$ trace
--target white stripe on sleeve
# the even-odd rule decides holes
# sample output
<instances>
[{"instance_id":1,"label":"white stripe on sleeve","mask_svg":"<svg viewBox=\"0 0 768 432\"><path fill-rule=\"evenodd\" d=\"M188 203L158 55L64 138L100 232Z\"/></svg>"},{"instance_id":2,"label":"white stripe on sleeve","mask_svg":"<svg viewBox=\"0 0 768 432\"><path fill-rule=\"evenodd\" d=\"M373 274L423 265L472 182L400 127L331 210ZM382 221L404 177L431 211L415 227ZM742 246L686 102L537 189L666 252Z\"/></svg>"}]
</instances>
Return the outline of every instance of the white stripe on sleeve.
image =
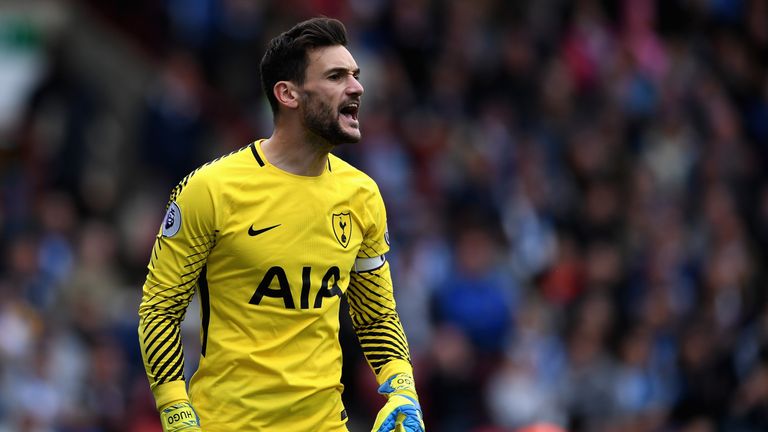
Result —
<instances>
[{"instance_id":1,"label":"white stripe on sleeve","mask_svg":"<svg viewBox=\"0 0 768 432\"><path fill-rule=\"evenodd\" d=\"M353 271L358 273L371 271L379 268L383 265L386 260L385 255L375 257L371 258L356 258L354 267Z\"/></svg>"}]
</instances>

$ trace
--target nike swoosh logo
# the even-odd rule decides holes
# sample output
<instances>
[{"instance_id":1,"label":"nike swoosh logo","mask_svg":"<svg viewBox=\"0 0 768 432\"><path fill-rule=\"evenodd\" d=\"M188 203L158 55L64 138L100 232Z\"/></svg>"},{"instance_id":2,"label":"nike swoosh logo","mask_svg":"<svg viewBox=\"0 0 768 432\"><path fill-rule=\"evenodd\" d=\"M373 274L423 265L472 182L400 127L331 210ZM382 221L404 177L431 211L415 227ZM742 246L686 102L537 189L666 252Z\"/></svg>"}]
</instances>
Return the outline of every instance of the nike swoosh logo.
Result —
<instances>
[{"instance_id":1,"label":"nike swoosh logo","mask_svg":"<svg viewBox=\"0 0 768 432\"><path fill-rule=\"evenodd\" d=\"M282 224L278 224L276 225L264 228L255 231L252 224L247 233L251 236L256 236L270 230L280 226Z\"/></svg>"}]
</instances>

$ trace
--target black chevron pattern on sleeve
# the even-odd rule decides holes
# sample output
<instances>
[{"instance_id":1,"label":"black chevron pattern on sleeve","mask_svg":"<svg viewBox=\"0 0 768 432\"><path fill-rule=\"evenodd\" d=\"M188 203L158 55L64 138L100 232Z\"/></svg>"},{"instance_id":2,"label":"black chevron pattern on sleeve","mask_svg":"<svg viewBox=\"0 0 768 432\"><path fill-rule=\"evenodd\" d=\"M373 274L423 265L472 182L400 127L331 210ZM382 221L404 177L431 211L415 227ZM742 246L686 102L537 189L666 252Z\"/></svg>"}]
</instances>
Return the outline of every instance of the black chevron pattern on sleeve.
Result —
<instances>
[{"instance_id":1,"label":"black chevron pattern on sleeve","mask_svg":"<svg viewBox=\"0 0 768 432\"><path fill-rule=\"evenodd\" d=\"M201 271L205 265L208 254L216 241L216 233L192 239L184 268L179 269L180 274L178 284L171 286L154 285L145 287L145 293L139 310L140 320L139 328L141 349L150 383L154 386L177 380L184 380L184 365L180 327L187 308L193 296ZM158 237L155 248L161 247L164 238ZM154 267L156 256L153 252L149 266Z\"/></svg>"},{"instance_id":2,"label":"black chevron pattern on sleeve","mask_svg":"<svg viewBox=\"0 0 768 432\"><path fill-rule=\"evenodd\" d=\"M403 328L396 310L388 263L376 270L360 274L352 272L352 277L347 294L352 322L366 359L377 374L385 364L394 359L400 359L410 362L409 349Z\"/></svg>"},{"instance_id":3,"label":"black chevron pattern on sleeve","mask_svg":"<svg viewBox=\"0 0 768 432\"><path fill-rule=\"evenodd\" d=\"M371 244L368 242L363 242L358 252L358 257L372 258L382 256L386 251L376 246L380 245Z\"/></svg>"}]
</instances>

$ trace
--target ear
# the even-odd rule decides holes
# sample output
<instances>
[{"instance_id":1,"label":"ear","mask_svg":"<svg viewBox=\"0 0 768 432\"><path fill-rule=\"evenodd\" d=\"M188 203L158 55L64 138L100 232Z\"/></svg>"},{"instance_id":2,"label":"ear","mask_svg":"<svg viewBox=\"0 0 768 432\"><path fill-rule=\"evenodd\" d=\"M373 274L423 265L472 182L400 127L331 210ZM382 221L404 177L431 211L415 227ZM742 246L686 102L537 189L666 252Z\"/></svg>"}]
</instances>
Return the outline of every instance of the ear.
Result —
<instances>
[{"instance_id":1,"label":"ear","mask_svg":"<svg viewBox=\"0 0 768 432\"><path fill-rule=\"evenodd\" d=\"M275 97L280 104L291 109L297 109L299 102L299 94L298 90L294 84L288 81L278 81L273 88L273 92Z\"/></svg>"}]
</instances>

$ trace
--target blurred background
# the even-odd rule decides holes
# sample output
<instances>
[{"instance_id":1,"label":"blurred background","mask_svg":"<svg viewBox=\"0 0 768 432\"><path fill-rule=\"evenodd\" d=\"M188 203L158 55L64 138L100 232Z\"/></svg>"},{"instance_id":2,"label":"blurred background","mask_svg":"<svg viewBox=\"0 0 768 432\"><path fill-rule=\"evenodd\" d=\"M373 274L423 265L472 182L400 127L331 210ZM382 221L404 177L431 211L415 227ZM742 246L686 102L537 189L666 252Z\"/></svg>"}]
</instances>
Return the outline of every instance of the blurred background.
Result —
<instances>
[{"instance_id":1,"label":"blurred background","mask_svg":"<svg viewBox=\"0 0 768 432\"><path fill-rule=\"evenodd\" d=\"M144 432L161 430L136 343L137 309L151 246L172 186L199 164L271 133L271 114L259 85L258 65L268 39L303 19L321 14L345 21L366 90L362 111L363 142L339 149L338 154L377 180L388 207L392 265L400 314L410 341L420 396L430 432L615 431L747 432L768 430L768 30L768 2L760 0L470 0L66 0L0 0L0 432ZM382 401L349 325L343 321L344 377L351 432L367 431ZM199 313L193 304L184 323L188 376L196 366Z\"/></svg>"}]
</instances>

